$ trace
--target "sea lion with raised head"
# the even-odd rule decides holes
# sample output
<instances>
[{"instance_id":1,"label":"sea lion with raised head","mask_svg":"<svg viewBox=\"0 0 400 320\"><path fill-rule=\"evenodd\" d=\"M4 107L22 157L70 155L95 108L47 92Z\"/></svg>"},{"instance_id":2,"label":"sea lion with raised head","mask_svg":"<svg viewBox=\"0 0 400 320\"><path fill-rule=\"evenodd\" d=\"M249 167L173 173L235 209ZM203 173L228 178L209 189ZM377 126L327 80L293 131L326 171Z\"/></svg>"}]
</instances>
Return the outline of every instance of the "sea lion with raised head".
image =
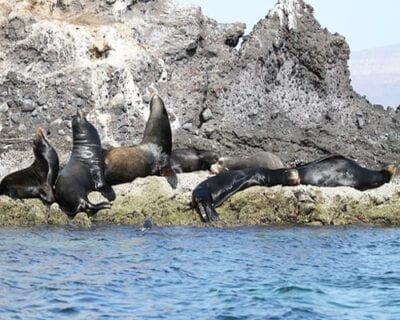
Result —
<instances>
[{"instance_id":1,"label":"sea lion with raised head","mask_svg":"<svg viewBox=\"0 0 400 320\"><path fill-rule=\"evenodd\" d=\"M284 168L284 166L280 158L274 154L270 152L262 151L249 156L245 156L241 157L237 156L231 156L223 157L219 158L217 163L213 164L211 167L211 171L216 174L229 170L239 170L247 168L260 168L271 169L269 170Z\"/></svg>"},{"instance_id":2,"label":"sea lion with raised head","mask_svg":"<svg viewBox=\"0 0 400 320\"><path fill-rule=\"evenodd\" d=\"M295 167L299 174L301 184L305 184L323 187L330 187L345 186L352 187L359 190L364 190L378 187L390 181L396 171L396 166L391 164L380 170L374 170L362 167L353 160L340 155L331 155L326 157L316 160L306 164Z\"/></svg>"},{"instance_id":3,"label":"sea lion with raised head","mask_svg":"<svg viewBox=\"0 0 400 320\"><path fill-rule=\"evenodd\" d=\"M212 165L216 163L218 159L218 155L214 152L205 150L199 150L189 147L191 148L181 148L172 150L171 159L171 163L175 172L183 173L181 172L190 172L202 170L210 170Z\"/></svg>"},{"instance_id":4,"label":"sea lion with raised head","mask_svg":"<svg viewBox=\"0 0 400 320\"><path fill-rule=\"evenodd\" d=\"M0 184L0 195L6 195L12 198L24 199L25 198L39 198L44 202L49 204L55 201L53 189L59 170L59 159L56 151L47 140L42 128L37 128L33 143L33 150L35 159L31 166L21 170L12 173L4 177Z\"/></svg>"},{"instance_id":5,"label":"sea lion with raised head","mask_svg":"<svg viewBox=\"0 0 400 320\"><path fill-rule=\"evenodd\" d=\"M227 171L209 178L198 185L192 192L192 207L197 210L204 222L218 220L218 215L215 208L221 205L226 200L234 194L249 187L258 185L261 186L273 186L278 185L289 186L298 185L300 182L298 173L296 169L280 169L272 170L261 168L248 168L240 170L235 170Z\"/></svg>"},{"instance_id":6,"label":"sea lion with raised head","mask_svg":"<svg viewBox=\"0 0 400 320\"><path fill-rule=\"evenodd\" d=\"M102 154L101 141L97 130L85 117L84 113L79 110L72 120L73 146L70 158L62 170L56 182L55 189L55 197L61 208L64 211L70 216L74 216L79 212L83 211L92 214L96 213L98 210L110 207L109 202L104 201L97 204L91 203L88 199L88 194L93 191L99 191L106 198L110 201L114 200L116 196L112 188L106 182L104 178L104 164Z\"/></svg>"},{"instance_id":7,"label":"sea lion with raised head","mask_svg":"<svg viewBox=\"0 0 400 320\"><path fill-rule=\"evenodd\" d=\"M177 183L176 173L172 170L170 157L172 148L172 134L168 114L161 98L155 93L150 100L150 115L145 128L144 136L141 143L136 146L111 148L110 150L105 150L103 154L105 165L105 177L107 182L112 185L130 182L139 177L144 177L150 175L159 175L166 176L168 181L174 189Z\"/></svg>"}]
</instances>

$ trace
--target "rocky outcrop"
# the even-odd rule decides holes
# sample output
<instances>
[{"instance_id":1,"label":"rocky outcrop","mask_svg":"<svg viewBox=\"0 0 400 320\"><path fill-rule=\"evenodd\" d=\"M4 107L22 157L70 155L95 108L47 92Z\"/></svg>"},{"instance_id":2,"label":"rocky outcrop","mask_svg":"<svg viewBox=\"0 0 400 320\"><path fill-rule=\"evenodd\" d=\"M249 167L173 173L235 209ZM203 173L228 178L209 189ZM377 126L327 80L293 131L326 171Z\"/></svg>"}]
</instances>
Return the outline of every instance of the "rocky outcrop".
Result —
<instances>
[{"instance_id":1,"label":"rocky outcrop","mask_svg":"<svg viewBox=\"0 0 400 320\"><path fill-rule=\"evenodd\" d=\"M371 105L352 90L347 64L349 49L343 36L323 30L313 16L313 9L301 0L279 0L264 19L260 20L251 33L243 38L245 24L221 24L204 16L198 7L180 7L169 1L112 1L38 0L10 1L0 0L0 42L2 49L0 60L0 151L3 159L1 177L18 161L18 167L28 161L28 154L8 153L9 150L29 151L29 143L35 128L42 125L49 133L51 140L62 155L68 152L71 139L70 117L78 107L85 109L98 128L106 145L131 144L140 140L147 115L146 88L155 86L166 102L172 121L176 146L191 145L201 148L210 148L225 154L240 154L264 150L276 152L286 163L298 158L310 160L327 153L341 153L371 165L397 161L400 119L399 112Z\"/></svg>"},{"instance_id":2,"label":"rocky outcrop","mask_svg":"<svg viewBox=\"0 0 400 320\"><path fill-rule=\"evenodd\" d=\"M225 202L217 210L220 216L220 220L209 225L222 227L264 225L290 225L294 224L317 225L341 225L345 224L376 225L400 225L400 183L390 183L369 191L361 192L348 187L330 188L321 188L309 186L284 187L278 186L269 188L265 187L252 187L236 194ZM0 196L0 226L16 226L59 225L73 224L82 227L88 227L101 224L119 224L141 226L149 220L153 226L204 226L197 212L191 209L190 204L192 191L196 185L208 177L210 173L204 172L178 174L178 188L174 191L164 178L158 177L137 178L133 183L116 186L115 190L118 195L111 208L99 211L96 215L89 218L85 213L79 213L73 220L69 220L65 214L59 209L57 204L47 207L38 200L32 200L16 201L4 196ZM94 193L90 195L93 202L102 201L100 193Z\"/></svg>"},{"instance_id":3,"label":"rocky outcrop","mask_svg":"<svg viewBox=\"0 0 400 320\"><path fill-rule=\"evenodd\" d=\"M244 36L245 25L241 23L221 24L203 15L199 7L180 7L171 1L83 0L0 0L0 155L1 159L0 178L9 172L29 165L32 159L30 142L37 126L45 128L63 163L68 156L71 145L71 116L81 107L98 129L105 145L130 145L141 140L148 113L148 88L156 88L166 103L174 132L174 146L179 147L188 145L212 150L225 154L248 154L263 150L277 153L287 164L295 159L312 160L328 153L341 153L371 167L378 167L385 163L397 162L399 153L400 111L372 105L352 89L347 65L349 48L343 37L321 28L313 15L313 9L302 0L280 0L248 35ZM48 221L52 214L46 214L31 218ZM118 198L115 206L126 198ZM10 213L12 205L4 208Z\"/></svg>"}]
</instances>

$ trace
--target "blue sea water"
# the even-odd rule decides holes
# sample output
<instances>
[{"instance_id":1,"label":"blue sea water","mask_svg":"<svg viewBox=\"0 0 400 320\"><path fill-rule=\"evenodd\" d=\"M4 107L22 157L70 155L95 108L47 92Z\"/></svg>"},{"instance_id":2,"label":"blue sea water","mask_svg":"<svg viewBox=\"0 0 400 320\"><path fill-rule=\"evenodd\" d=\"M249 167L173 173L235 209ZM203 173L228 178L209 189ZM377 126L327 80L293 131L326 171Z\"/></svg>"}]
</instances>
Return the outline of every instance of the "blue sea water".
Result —
<instances>
[{"instance_id":1,"label":"blue sea water","mask_svg":"<svg viewBox=\"0 0 400 320\"><path fill-rule=\"evenodd\" d=\"M87 230L68 228L0 228L0 319L237 319L400 319L400 228L336 227L190 228L155 228L148 230L133 227L103 226Z\"/></svg>"}]
</instances>

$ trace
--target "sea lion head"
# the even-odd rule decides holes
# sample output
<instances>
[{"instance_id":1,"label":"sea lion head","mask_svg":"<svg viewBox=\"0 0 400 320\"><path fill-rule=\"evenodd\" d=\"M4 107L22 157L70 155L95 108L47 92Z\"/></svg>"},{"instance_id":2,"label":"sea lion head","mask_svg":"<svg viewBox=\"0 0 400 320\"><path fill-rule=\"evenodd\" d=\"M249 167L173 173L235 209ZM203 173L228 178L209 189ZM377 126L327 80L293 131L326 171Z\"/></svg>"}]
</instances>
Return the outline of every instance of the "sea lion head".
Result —
<instances>
[{"instance_id":1,"label":"sea lion head","mask_svg":"<svg viewBox=\"0 0 400 320\"><path fill-rule=\"evenodd\" d=\"M287 172L286 170L288 181L288 185L293 186L299 185L301 183L299 174L298 170L291 168L292 169L287 169Z\"/></svg>"},{"instance_id":2,"label":"sea lion head","mask_svg":"<svg viewBox=\"0 0 400 320\"><path fill-rule=\"evenodd\" d=\"M389 178L389 181L395 176L397 169L395 165L394 164L390 164L388 165L383 169L387 174Z\"/></svg>"},{"instance_id":3,"label":"sea lion head","mask_svg":"<svg viewBox=\"0 0 400 320\"><path fill-rule=\"evenodd\" d=\"M47 177L49 185L53 186L58 175L59 169L59 160L58 155L55 149L51 145L48 141L45 136L45 130L39 127L36 131L35 137L33 143L33 148L36 160L43 164L45 163L47 166ZM45 201L51 202L55 199L49 198ZM50 195L50 192L46 192L46 194Z\"/></svg>"},{"instance_id":4,"label":"sea lion head","mask_svg":"<svg viewBox=\"0 0 400 320\"><path fill-rule=\"evenodd\" d=\"M86 119L85 114L82 110L78 109L76 115L72 119L72 127L74 144L87 143L101 145L99 136L96 128Z\"/></svg>"},{"instance_id":5,"label":"sea lion head","mask_svg":"<svg viewBox=\"0 0 400 320\"><path fill-rule=\"evenodd\" d=\"M202 161L210 166L218 162L219 156L218 154L212 151L199 151L200 157Z\"/></svg>"},{"instance_id":6,"label":"sea lion head","mask_svg":"<svg viewBox=\"0 0 400 320\"><path fill-rule=\"evenodd\" d=\"M168 117L167 111L166 111L164 103L160 96L156 93L152 93L151 99L150 102L150 114L156 113L160 113L164 114Z\"/></svg>"},{"instance_id":7,"label":"sea lion head","mask_svg":"<svg viewBox=\"0 0 400 320\"><path fill-rule=\"evenodd\" d=\"M51 147L45 136L45 130L39 127L36 130L35 136L33 142L33 146L34 154L37 156L41 155L44 153Z\"/></svg>"},{"instance_id":8,"label":"sea lion head","mask_svg":"<svg viewBox=\"0 0 400 320\"><path fill-rule=\"evenodd\" d=\"M221 157L219 158L218 158L216 163L212 164L210 168L210 171L215 174L219 174L223 172L228 170L225 165L226 159L225 157Z\"/></svg>"}]
</instances>

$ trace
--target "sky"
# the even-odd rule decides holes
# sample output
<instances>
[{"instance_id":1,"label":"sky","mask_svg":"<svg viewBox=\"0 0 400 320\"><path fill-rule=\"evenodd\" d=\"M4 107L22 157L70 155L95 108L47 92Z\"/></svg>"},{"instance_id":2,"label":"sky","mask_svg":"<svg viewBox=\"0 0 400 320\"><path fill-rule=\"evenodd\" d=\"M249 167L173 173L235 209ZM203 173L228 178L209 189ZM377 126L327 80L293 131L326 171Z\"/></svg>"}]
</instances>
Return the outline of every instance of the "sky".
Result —
<instances>
[{"instance_id":1,"label":"sky","mask_svg":"<svg viewBox=\"0 0 400 320\"><path fill-rule=\"evenodd\" d=\"M400 43L400 0L305 0L305 2L311 5L314 9L314 15L322 26L327 28L332 33L337 32L346 37L346 40L350 46L351 51L360 51L366 49L380 47ZM264 17L275 4L278 0L174 0L179 3L190 4L196 4L201 6L204 14L220 22L245 22L247 26L246 34L250 32L254 24Z\"/></svg>"}]
</instances>

